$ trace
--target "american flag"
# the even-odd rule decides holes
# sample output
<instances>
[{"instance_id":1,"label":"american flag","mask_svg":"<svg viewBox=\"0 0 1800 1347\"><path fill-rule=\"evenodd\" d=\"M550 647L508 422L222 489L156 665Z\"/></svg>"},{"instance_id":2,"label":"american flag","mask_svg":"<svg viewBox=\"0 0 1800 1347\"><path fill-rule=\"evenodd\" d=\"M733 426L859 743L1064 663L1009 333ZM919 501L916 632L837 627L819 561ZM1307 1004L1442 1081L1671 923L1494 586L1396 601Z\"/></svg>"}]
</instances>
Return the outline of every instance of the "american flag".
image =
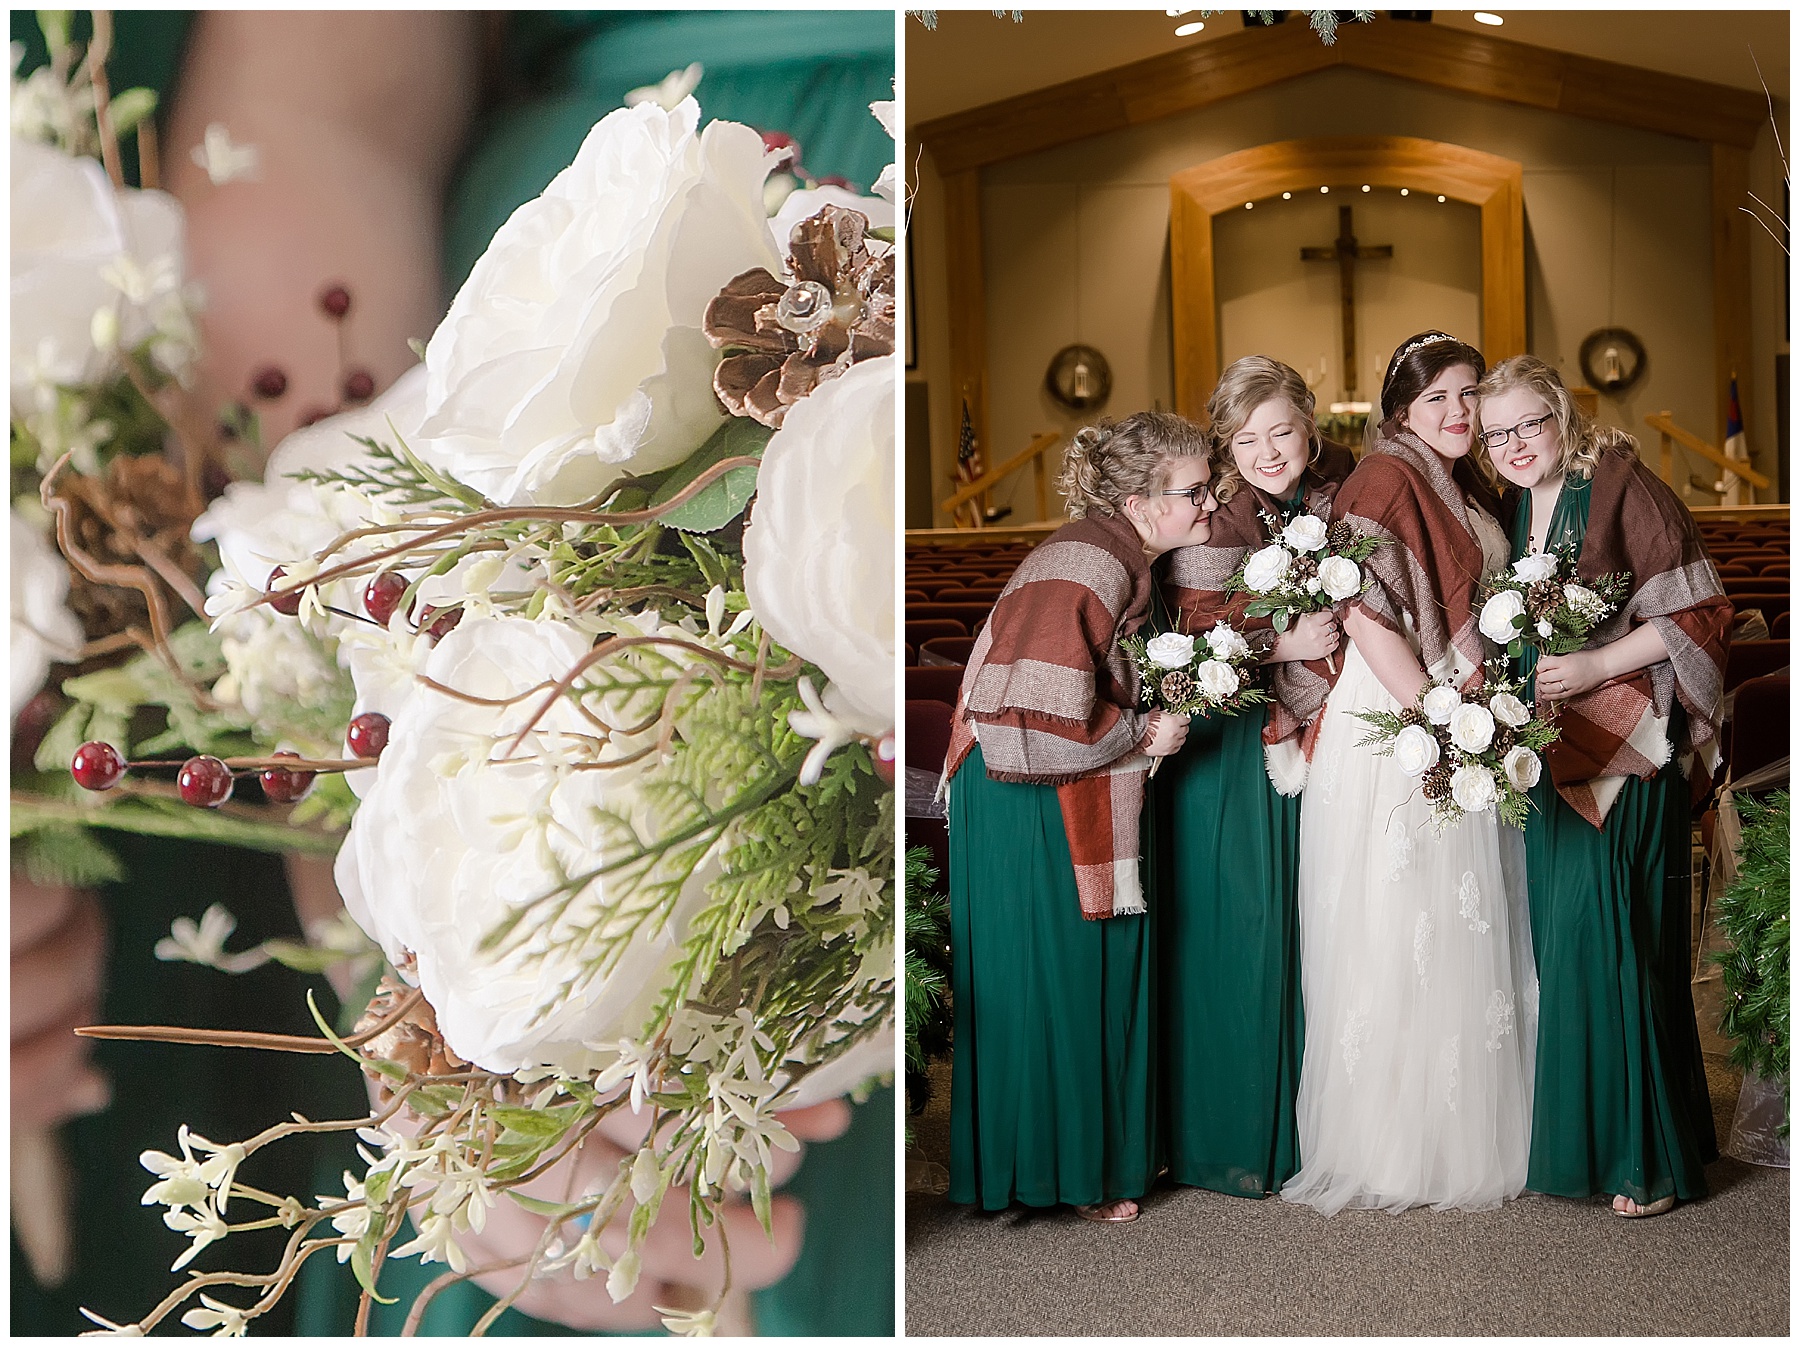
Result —
<instances>
[{"instance_id":1,"label":"american flag","mask_svg":"<svg viewBox=\"0 0 1800 1347\"><path fill-rule=\"evenodd\" d=\"M961 405L961 422L956 464L956 479L959 484L966 485L978 479L984 470L968 402L965 397ZM980 502L976 500L968 503L964 508L968 508L977 528L983 522Z\"/></svg>"}]
</instances>

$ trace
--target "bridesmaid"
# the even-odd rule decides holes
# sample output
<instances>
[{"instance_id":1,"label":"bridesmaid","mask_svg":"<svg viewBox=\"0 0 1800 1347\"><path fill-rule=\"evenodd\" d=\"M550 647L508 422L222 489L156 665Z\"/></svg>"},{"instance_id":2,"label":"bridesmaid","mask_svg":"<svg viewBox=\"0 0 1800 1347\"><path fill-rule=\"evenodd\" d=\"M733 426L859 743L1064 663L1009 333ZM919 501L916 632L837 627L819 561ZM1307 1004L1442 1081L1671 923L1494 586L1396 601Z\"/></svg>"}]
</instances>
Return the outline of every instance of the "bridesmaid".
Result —
<instances>
[{"instance_id":1,"label":"bridesmaid","mask_svg":"<svg viewBox=\"0 0 1800 1347\"><path fill-rule=\"evenodd\" d=\"M1523 491L1512 535L1512 558L1567 544L1577 550L1583 578L1630 570L1630 595L1578 653L1538 659L1529 647L1520 662L1541 697L1558 703L1562 738L1547 753L1548 776L1535 786L1526 834L1531 923L1541 984L1536 1086L1527 1187L1573 1198L1610 1193L1615 1216L1652 1216L1707 1193L1702 1166L1718 1156L1690 985L1690 779L1701 787L1719 761L1718 730L1731 609L1692 517L1674 492L1640 463L1632 437L1582 416L1555 369L1530 355L1496 365L1478 386L1481 441L1499 476Z\"/></svg>"},{"instance_id":2,"label":"bridesmaid","mask_svg":"<svg viewBox=\"0 0 1800 1347\"><path fill-rule=\"evenodd\" d=\"M1071 1203L1086 1220L1132 1221L1161 1164L1155 1124L1152 939L1138 865L1140 815L1149 756L1174 754L1187 735L1183 718L1137 711L1137 677L1117 642L1143 625L1153 603L1152 562L1165 551L1206 540L1214 503L1203 431L1173 413L1145 412L1078 432L1059 481L1072 520L1032 551L1007 584L972 652L958 701L948 758L954 1029L950 1198L991 1209Z\"/></svg>"},{"instance_id":3,"label":"bridesmaid","mask_svg":"<svg viewBox=\"0 0 1800 1347\"><path fill-rule=\"evenodd\" d=\"M1294 369L1266 357L1250 355L1227 368L1207 407L1220 504L1207 542L1172 554L1166 590L1176 629L1198 635L1225 621L1244 633L1282 675L1273 681L1277 700L1266 712L1198 719L1190 725L1189 749L1165 767L1156 797L1163 861L1158 940L1163 1005L1163 1119L1171 1178L1177 1182L1255 1198L1275 1191L1299 1167L1294 1116L1303 1040L1295 895L1301 788L1307 766L1298 741L1324 701L1340 631L1334 610L1306 615L1278 636L1268 617L1244 618L1251 595L1224 593L1224 585L1249 554L1271 542L1264 512L1286 524L1303 512L1329 521L1331 498L1355 461L1347 449L1321 441L1314 422L1314 396Z\"/></svg>"}]
</instances>

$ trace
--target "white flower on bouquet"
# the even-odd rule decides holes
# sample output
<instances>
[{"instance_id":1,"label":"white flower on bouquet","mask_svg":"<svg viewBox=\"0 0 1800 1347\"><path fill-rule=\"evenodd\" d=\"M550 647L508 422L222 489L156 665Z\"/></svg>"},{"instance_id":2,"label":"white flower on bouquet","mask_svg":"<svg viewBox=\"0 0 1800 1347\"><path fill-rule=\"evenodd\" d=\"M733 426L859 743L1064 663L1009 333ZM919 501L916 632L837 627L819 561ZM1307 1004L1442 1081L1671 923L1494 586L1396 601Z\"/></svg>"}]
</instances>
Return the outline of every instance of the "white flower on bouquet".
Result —
<instances>
[{"instance_id":1,"label":"white flower on bouquet","mask_svg":"<svg viewBox=\"0 0 1800 1347\"><path fill-rule=\"evenodd\" d=\"M768 443L757 478L757 495L744 533L745 589L753 613L775 641L818 666L832 682L825 703L865 733L881 733L894 726L894 626L893 595L895 361L890 357L861 361L790 407L782 427Z\"/></svg>"},{"instance_id":2,"label":"white flower on bouquet","mask_svg":"<svg viewBox=\"0 0 1800 1347\"><path fill-rule=\"evenodd\" d=\"M1547 619L1538 619L1535 629L1539 637L1547 640L1552 637L1554 629L1552 623Z\"/></svg>"},{"instance_id":3,"label":"white flower on bouquet","mask_svg":"<svg viewBox=\"0 0 1800 1347\"><path fill-rule=\"evenodd\" d=\"M1201 663L1195 671L1195 681L1203 692L1212 699L1222 701L1236 694L1241 686L1240 676L1232 666L1218 659L1211 659Z\"/></svg>"},{"instance_id":4,"label":"white flower on bouquet","mask_svg":"<svg viewBox=\"0 0 1800 1347\"><path fill-rule=\"evenodd\" d=\"M710 379L720 357L700 329L707 304L731 278L756 267L781 268L762 200L767 164L761 137L747 125L718 121L697 132L699 106L691 97L669 112L651 102L611 113L590 131L576 158L538 198L515 210L477 263L427 347L426 434L436 441L453 475L501 503L575 503L592 496L625 471L640 475L672 466L690 455L725 421Z\"/></svg>"},{"instance_id":5,"label":"white flower on bouquet","mask_svg":"<svg viewBox=\"0 0 1800 1347\"><path fill-rule=\"evenodd\" d=\"M1497 645L1504 647L1518 638L1520 628L1516 624L1516 620L1525 614L1525 598L1518 590L1506 589L1493 594L1483 606L1478 623L1481 633Z\"/></svg>"},{"instance_id":6,"label":"white flower on bouquet","mask_svg":"<svg viewBox=\"0 0 1800 1347\"><path fill-rule=\"evenodd\" d=\"M11 513L10 563L11 575L10 641L11 713L15 717L43 684L53 662L76 660L83 644L83 629L66 602L70 586L69 569L42 530L15 508Z\"/></svg>"},{"instance_id":7,"label":"white flower on bouquet","mask_svg":"<svg viewBox=\"0 0 1800 1347\"><path fill-rule=\"evenodd\" d=\"M1194 659L1197 642L1195 637L1171 631L1160 634L1146 642L1145 653L1150 662L1163 669L1185 669Z\"/></svg>"},{"instance_id":8,"label":"white flower on bouquet","mask_svg":"<svg viewBox=\"0 0 1800 1347\"><path fill-rule=\"evenodd\" d=\"M1326 594L1335 602L1352 597L1361 591L1363 584L1362 571L1355 561L1343 556L1329 556L1319 564L1318 578Z\"/></svg>"},{"instance_id":9,"label":"white flower on bouquet","mask_svg":"<svg viewBox=\"0 0 1800 1347\"><path fill-rule=\"evenodd\" d=\"M1462 699L1456 688L1446 685L1437 685L1426 693L1421 704L1423 713L1433 725L1448 725L1462 703Z\"/></svg>"},{"instance_id":10,"label":"white flower on bouquet","mask_svg":"<svg viewBox=\"0 0 1800 1347\"><path fill-rule=\"evenodd\" d=\"M1514 562L1512 569L1515 578L1528 585L1552 578L1557 571L1557 560L1554 554L1547 552L1528 553Z\"/></svg>"},{"instance_id":11,"label":"white flower on bouquet","mask_svg":"<svg viewBox=\"0 0 1800 1347\"><path fill-rule=\"evenodd\" d=\"M1509 784L1520 790L1528 790L1538 783L1541 773L1541 760L1535 752L1525 746L1517 746L1508 752L1503 761L1502 766Z\"/></svg>"},{"instance_id":12,"label":"white flower on bouquet","mask_svg":"<svg viewBox=\"0 0 1800 1347\"><path fill-rule=\"evenodd\" d=\"M1265 593L1278 587L1288 576L1293 559L1292 554L1279 544L1270 544L1252 555L1244 567L1244 583L1252 590L1259 593Z\"/></svg>"},{"instance_id":13,"label":"white flower on bouquet","mask_svg":"<svg viewBox=\"0 0 1800 1347\"><path fill-rule=\"evenodd\" d=\"M1282 531L1282 540L1296 553L1319 551L1326 546L1328 529L1324 521L1311 514L1300 514L1288 523Z\"/></svg>"},{"instance_id":14,"label":"white flower on bouquet","mask_svg":"<svg viewBox=\"0 0 1800 1347\"><path fill-rule=\"evenodd\" d=\"M1480 764L1470 763L1456 769L1452 774L1450 783L1452 799L1459 808L1468 813L1478 813L1492 808L1498 800L1498 787L1492 772Z\"/></svg>"},{"instance_id":15,"label":"white flower on bouquet","mask_svg":"<svg viewBox=\"0 0 1800 1347\"><path fill-rule=\"evenodd\" d=\"M1408 777L1416 777L1437 765L1441 755L1439 743L1435 735L1421 725L1414 724L1402 728L1394 740L1394 757L1397 764Z\"/></svg>"},{"instance_id":16,"label":"white flower on bouquet","mask_svg":"<svg viewBox=\"0 0 1800 1347\"><path fill-rule=\"evenodd\" d=\"M1487 707L1477 703L1463 703L1452 716L1450 727L1452 742L1463 751L1473 754L1484 753L1492 741L1495 729L1495 718Z\"/></svg>"},{"instance_id":17,"label":"white flower on bouquet","mask_svg":"<svg viewBox=\"0 0 1800 1347\"><path fill-rule=\"evenodd\" d=\"M1565 601L1577 616L1589 621L1598 621L1608 613L1611 606L1594 591L1580 584L1570 583L1564 586L1563 594Z\"/></svg>"},{"instance_id":18,"label":"white flower on bouquet","mask_svg":"<svg viewBox=\"0 0 1800 1347\"><path fill-rule=\"evenodd\" d=\"M1207 643L1213 655L1220 660L1239 660L1251 655L1251 647L1243 636L1227 624L1219 623L1206 635Z\"/></svg>"},{"instance_id":19,"label":"white flower on bouquet","mask_svg":"<svg viewBox=\"0 0 1800 1347\"><path fill-rule=\"evenodd\" d=\"M1487 706L1497 722L1510 728L1517 728L1525 724L1531 717L1530 709L1516 696L1509 692L1500 692L1491 697Z\"/></svg>"}]
</instances>

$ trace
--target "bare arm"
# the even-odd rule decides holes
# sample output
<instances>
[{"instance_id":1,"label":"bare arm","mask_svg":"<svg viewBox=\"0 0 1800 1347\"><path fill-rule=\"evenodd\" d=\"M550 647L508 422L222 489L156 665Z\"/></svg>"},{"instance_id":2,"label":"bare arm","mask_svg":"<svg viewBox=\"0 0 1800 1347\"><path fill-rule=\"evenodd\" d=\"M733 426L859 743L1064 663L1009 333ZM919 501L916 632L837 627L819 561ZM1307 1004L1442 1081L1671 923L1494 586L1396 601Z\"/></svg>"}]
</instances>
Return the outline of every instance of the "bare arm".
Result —
<instances>
[{"instance_id":1,"label":"bare arm","mask_svg":"<svg viewBox=\"0 0 1800 1347\"><path fill-rule=\"evenodd\" d=\"M1364 613L1359 606L1352 606L1344 619L1344 630L1384 687L1404 707L1415 705L1419 694L1428 680L1416 656L1404 637Z\"/></svg>"},{"instance_id":2,"label":"bare arm","mask_svg":"<svg viewBox=\"0 0 1800 1347\"><path fill-rule=\"evenodd\" d=\"M1668 658L1669 652L1660 630L1652 623L1643 623L1620 639L1595 649L1559 656L1545 656L1536 667L1536 685L1540 695L1553 700L1574 696Z\"/></svg>"},{"instance_id":3,"label":"bare arm","mask_svg":"<svg viewBox=\"0 0 1800 1347\"><path fill-rule=\"evenodd\" d=\"M438 241L443 193L474 106L477 74L478 20L473 13L208 11L198 17L170 127L166 183L187 209L192 270L207 292L200 394L207 410L243 397L256 370L273 363L287 374L288 391L279 401L261 403L265 446L272 446L310 410L333 410L341 403L337 333L316 305L322 287L341 281L354 299L347 327L348 364L371 373L379 390L415 362L406 339L428 337L442 312ZM235 143L255 145L260 154L260 177L216 187L190 156L211 123L223 123Z\"/></svg>"}]
</instances>

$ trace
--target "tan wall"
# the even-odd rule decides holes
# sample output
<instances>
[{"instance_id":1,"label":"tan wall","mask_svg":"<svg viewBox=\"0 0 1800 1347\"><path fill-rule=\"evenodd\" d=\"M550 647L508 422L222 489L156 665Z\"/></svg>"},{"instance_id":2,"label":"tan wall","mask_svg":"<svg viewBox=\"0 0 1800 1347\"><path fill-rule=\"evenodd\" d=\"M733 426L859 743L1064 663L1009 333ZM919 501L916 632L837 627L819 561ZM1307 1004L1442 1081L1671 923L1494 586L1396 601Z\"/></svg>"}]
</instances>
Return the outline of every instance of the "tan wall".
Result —
<instances>
[{"instance_id":1,"label":"tan wall","mask_svg":"<svg viewBox=\"0 0 1800 1347\"><path fill-rule=\"evenodd\" d=\"M1055 350L1077 338L1102 350L1112 363L1116 386L1106 413L1172 404L1167 179L1183 168L1260 143L1321 135L1412 135L1462 144L1518 160L1524 168L1530 349L1579 381L1579 342L1593 328L1615 324L1637 332L1650 353L1646 378L1623 399L1601 399L1601 418L1640 434L1645 413L1667 409L1681 425L1715 441L1722 409L1715 405L1708 148L1705 144L1454 94L1360 71L1332 70L1264 89L1217 106L992 166L982 172L988 322L989 462L1009 456L1041 430L1071 431L1081 420L1061 413L1042 388L1043 374ZM921 157L914 225L921 327L921 378L948 389L941 188L927 152ZM1759 229L1752 237L1755 365L1747 410L1754 462L1775 477L1774 359L1779 319L1780 253ZM1396 259L1406 314L1431 285L1440 285L1450 323L1463 323L1469 281L1450 257L1413 272L1428 231L1411 235L1408 260ZM1295 320L1307 346L1336 324L1336 291L1327 279L1304 284L1305 312ZM956 446L956 412L948 397L932 398L932 452L939 499ZM1780 198L1779 166L1767 131L1752 156L1752 186L1766 202ZM1401 320L1374 290L1365 341L1377 346ZM1028 479L995 494L1021 521L1035 515ZM1392 213L1378 223L1403 234L1391 239L1357 228L1366 242L1404 242L1406 221ZM1242 304L1227 319L1226 334L1255 332ZM1335 212L1323 212L1324 224L1308 242L1327 243L1335 234ZM1388 351L1370 349L1359 363L1365 370L1384 362ZM1272 228L1283 254L1296 242ZM1298 346L1300 367L1318 356ZM1241 235L1236 218L1219 224Z\"/></svg>"}]
</instances>

